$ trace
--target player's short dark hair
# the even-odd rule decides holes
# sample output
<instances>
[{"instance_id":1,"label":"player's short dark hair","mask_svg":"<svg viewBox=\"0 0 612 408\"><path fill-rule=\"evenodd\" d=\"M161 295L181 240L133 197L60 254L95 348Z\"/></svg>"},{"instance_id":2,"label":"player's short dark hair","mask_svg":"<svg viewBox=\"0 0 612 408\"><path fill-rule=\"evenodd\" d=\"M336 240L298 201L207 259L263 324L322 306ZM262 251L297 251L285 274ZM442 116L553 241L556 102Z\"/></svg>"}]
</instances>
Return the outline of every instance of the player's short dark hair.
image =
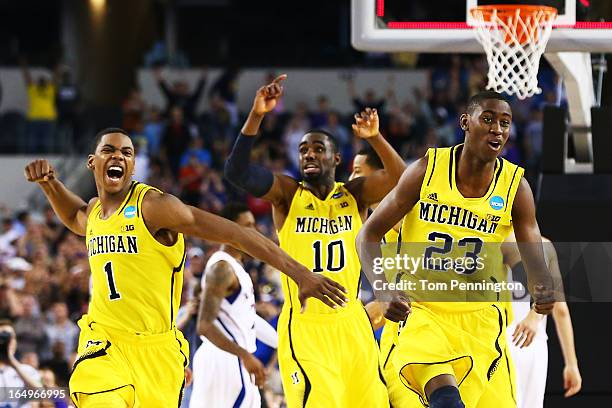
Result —
<instances>
[{"instance_id":1,"label":"player's short dark hair","mask_svg":"<svg viewBox=\"0 0 612 408\"><path fill-rule=\"evenodd\" d=\"M371 167L375 169L383 169L384 166L380 158L374 149L370 147L365 147L358 151L356 155L362 155L366 156L366 163Z\"/></svg>"},{"instance_id":2,"label":"player's short dark hair","mask_svg":"<svg viewBox=\"0 0 612 408\"><path fill-rule=\"evenodd\" d=\"M510 105L509 100L505 96L498 92L492 91L486 90L488 91L483 91L479 92L471 97L468 102L467 107L467 113L472 114L477 107L480 106L483 101L491 99L494 99L503 101Z\"/></svg>"},{"instance_id":3,"label":"player's short dark hair","mask_svg":"<svg viewBox=\"0 0 612 408\"><path fill-rule=\"evenodd\" d=\"M228 202L221 211L220 216L229 220L235 222L241 214L250 211L247 205L241 202Z\"/></svg>"},{"instance_id":4,"label":"player's short dark hair","mask_svg":"<svg viewBox=\"0 0 612 408\"><path fill-rule=\"evenodd\" d=\"M121 128L110 127L104 129L100 131L96 134L92 148L92 152L95 152L103 136L113 133L118 133L123 134L129 137L130 137L129 133Z\"/></svg>"},{"instance_id":5,"label":"player's short dark hair","mask_svg":"<svg viewBox=\"0 0 612 408\"><path fill-rule=\"evenodd\" d=\"M337 153L339 152L339 144L336 137L330 132L326 130L316 128L318 129L311 129L305 132L305 135L311 133L317 133L325 135L331 143L333 147L334 151L332 152Z\"/></svg>"}]
</instances>

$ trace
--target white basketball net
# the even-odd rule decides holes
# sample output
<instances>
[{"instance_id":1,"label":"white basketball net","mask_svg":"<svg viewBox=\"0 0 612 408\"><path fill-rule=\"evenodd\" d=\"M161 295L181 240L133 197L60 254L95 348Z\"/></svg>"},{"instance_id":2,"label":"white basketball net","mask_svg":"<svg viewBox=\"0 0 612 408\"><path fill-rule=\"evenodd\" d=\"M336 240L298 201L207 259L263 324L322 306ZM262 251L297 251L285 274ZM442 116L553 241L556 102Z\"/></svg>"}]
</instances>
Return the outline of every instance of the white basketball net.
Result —
<instances>
[{"instance_id":1,"label":"white basketball net","mask_svg":"<svg viewBox=\"0 0 612 408\"><path fill-rule=\"evenodd\" d=\"M552 8L544 8L533 10L526 10L516 9L500 11L491 6L478 8L471 10L472 15L478 22L475 26L478 40L484 48L489 65L487 89L510 94L516 94L519 99L525 99L541 92L537 80L540 59L545 50L546 46L551 34L552 24L556 16L556 11Z\"/></svg>"}]
</instances>

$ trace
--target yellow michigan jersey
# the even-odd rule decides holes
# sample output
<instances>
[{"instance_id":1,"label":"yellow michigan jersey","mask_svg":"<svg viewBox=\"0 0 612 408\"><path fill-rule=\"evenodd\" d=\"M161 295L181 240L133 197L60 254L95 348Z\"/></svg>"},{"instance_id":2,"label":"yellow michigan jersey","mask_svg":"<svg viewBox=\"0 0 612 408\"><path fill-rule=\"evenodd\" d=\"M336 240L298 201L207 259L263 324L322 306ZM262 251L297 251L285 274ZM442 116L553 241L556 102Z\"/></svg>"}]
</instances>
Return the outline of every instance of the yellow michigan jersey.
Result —
<instances>
[{"instance_id":1,"label":"yellow michigan jersey","mask_svg":"<svg viewBox=\"0 0 612 408\"><path fill-rule=\"evenodd\" d=\"M454 290L441 290L437 292L420 284L415 286L417 293L411 293L415 300L423 301L429 307L447 310L475 310L482 307L477 300L487 302L499 300L491 284L507 281L500 245L512 230L511 215L514 197L523 175L523 169L502 158L496 160L493 178L485 195L479 198L464 198L456 184L456 154L458 147L430 149L428 153L428 163L418 202L405 216L402 227L402 254L412 255L417 259L418 271L403 276L445 283L435 288L446 288ZM468 283L472 286L457 286Z\"/></svg>"},{"instance_id":2,"label":"yellow michigan jersey","mask_svg":"<svg viewBox=\"0 0 612 408\"><path fill-rule=\"evenodd\" d=\"M288 407L313 407L342 408L346 407L381 408L389 406L385 387L380 373L378 349L368 317L358 297L360 274L360 265L355 246L355 239L362 224L356 200L341 182L336 184L324 201L318 198L301 184L293 197L285 223L278 233L281 247L292 257L313 271L324 275L342 284L347 290L348 304L344 307L330 308L315 298L309 299L304 313L300 313L297 285L287 277L283 277L283 287L285 302L278 322L279 344L278 351L280 371Z\"/></svg>"},{"instance_id":3,"label":"yellow michigan jersey","mask_svg":"<svg viewBox=\"0 0 612 408\"><path fill-rule=\"evenodd\" d=\"M69 384L72 399L78 407L99 406L161 407L180 405L185 378L184 369L188 361L188 344L175 326L175 316L179 305L183 279L184 241L180 233L174 246L166 246L157 241L149 232L142 216L141 205L146 193L153 188L144 184L133 182L125 200L110 217L102 220L100 200L95 204L88 217L86 239L93 283L89 312L79 320L80 333L78 352Z\"/></svg>"},{"instance_id":4,"label":"yellow michigan jersey","mask_svg":"<svg viewBox=\"0 0 612 408\"><path fill-rule=\"evenodd\" d=\"M323 274L344 286L348 291L347 296L351 302L357 300L358 296L360 273L361 268L355 245L356 236L362 225L356 200L341 183L337 183L325 199L321 200L300 184L295 194L285 222L278 234L281 248L300 263L314 272ZM297 284L286 277L283 281L283 289L288 306L300 310ZM315 299L309 299L306 313L324 314L338 312Z\"/></svg>"},{"instance_id":5,"label":"yellow michigan jersey","mask_svg":"<svg viewBox=\"0 0 612 408\"><path fill-rule=\"evenodd\" d=\"M106 219L101 219L101 204L98 200L88 217L86 240L93 282L92 295L88 314L92 320L109 327L131 333L156 334L169 331L174 327L175 316L179 306L183 280L184 252L184 239L180 233L176 242L173 246L163 245L152 236L145 224L141 212L141 203L147 191L153 188L145 184L134 182L125 200L115 213Z\"/></svg>"},{"instance_id":6,"label":"yellow michigan jersey","mask_svg":"<svg viewBox=\"0 0 612 408\"><path fill-rule=\"evenodd\" d=\"M480 198L464 198L456 185L456 160L459 147L429 149L428 163L418 202L406 215L402 227L402 251L421 257L424 263L419 263L419 279L446 283L446 290L411 292L413 296L412 310L399 336L393 361L403 383L426 403L425 384L432 378L442 374L452 375L456 378L463 401L468 407L489 407L491 402L486 396L496 395L495 405L500 408L515 406L513 392L505 383L494 376L499 367L506 363L505 331L506 321L503 299L495 298L495 291L488 289L479 290L477 286L469 286L464 290L456 290L447 296L452 280L464 283L489 283L506 280L499 246L512 229L511 214L515 196L524 170L502 158L496 160L494 175L487 192ZM473 262L470 266L457 264L455 260L469 258L483 263ZM449 262L429 262L437 257L443 260L450 258Z\"/></svg>"}]
</instances>

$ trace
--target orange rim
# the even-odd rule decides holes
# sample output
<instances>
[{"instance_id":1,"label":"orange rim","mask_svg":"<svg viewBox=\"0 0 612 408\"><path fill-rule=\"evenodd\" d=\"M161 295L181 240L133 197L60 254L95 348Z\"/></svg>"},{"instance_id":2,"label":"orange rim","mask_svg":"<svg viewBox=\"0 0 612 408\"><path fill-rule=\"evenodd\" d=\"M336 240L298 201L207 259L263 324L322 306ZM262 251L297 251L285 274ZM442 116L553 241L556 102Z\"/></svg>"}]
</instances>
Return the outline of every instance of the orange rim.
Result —
<instances>
[{"instance_id":1,"label":"orange rim","mask_svg":"<svg viewBox=\"0 0 612 408\"><path fill-rule=\"evenodd\" d=\"M546 20L555 18L557 14L557 9L553 7L536 5L505 5L501 4L499 5L495 5L479 6L471 10L472 16L477 17L474 12L478 11L481 12L484 21L489 22L492 14L496 12L498 17L502 18L514 16L519 9L521 15L525 16L528 15L532 15L543 12Z\"/></svg>"}]
</instances>

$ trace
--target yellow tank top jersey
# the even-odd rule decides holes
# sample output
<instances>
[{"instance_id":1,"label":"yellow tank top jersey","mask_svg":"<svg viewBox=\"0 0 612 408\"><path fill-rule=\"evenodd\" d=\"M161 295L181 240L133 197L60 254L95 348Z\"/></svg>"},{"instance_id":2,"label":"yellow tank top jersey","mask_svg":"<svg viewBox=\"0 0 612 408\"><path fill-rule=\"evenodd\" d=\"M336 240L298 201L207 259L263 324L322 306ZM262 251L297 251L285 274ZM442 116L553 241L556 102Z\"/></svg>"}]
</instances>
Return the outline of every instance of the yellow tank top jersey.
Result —
<instances>
[{"instance_id":1,"label":"yellow tank top jersey","mask_svg":"<svg viewBox=\"0 0 612 408\"><path fill-rule=\"evenodd\" d=\"M402 253L414 251L423 259L420 265L421 276L432 282L444 281L447 289L453 284L480 282L489 284L506 280L500 246L512 229L511 213L515 195L524 172L522 168L502 158L496 160L494 176L485 195L479 198L465 198L458 189L455 181L457 150L461 145L447 148L428 149L428 163L418 202L405 216L402 227ZM437 292L419 285L421 302L429 307L455 310L476 310L482 307L477 300L488 302L502 300L489 288L481 292L477 290L464 290L457 286L450 292L442 290ZM440 258L449 262L432 262L431 258ZM449 300L461 302L450 304Z\"/></svg>"},{"instance_id":2,"label":"yellow tank top jersey","mask_svg":"<svg viewBox=\"0 0 612 408\"><path fill-rule=\"evenodd\" d=\"M145 194L151 189L158 190L145 184L133 182L128 194L118 210L105 220L101 218L101 202L97 201L88 218L86 240L93 283L88 315L93 321L109 327L131 333L146 334L157 334L169 331L174 327L176 313L179 306L182 287L185 248L183 236L179 234L177 241L172 247L164 245L155 239L148 230L142 217L141 206Z\"/></svg>"},{"instance_id":3,"label":"yellow tank top jersey","mask_svg":"<svg viewBox=\"0 0 612 408\"><path fill-rule=\"evenodd\" d=\"M299 262L314 272L321 273L343 285L348 291L347 295L349 302L358 300L360 273L360 262L356 251L355 240L362 223L356 200L341 182L336 182L334 188L323 201L318 198L301 184L295 193L285 222L278 234L281 248ZM283 277L283 289L285 297L285 306L301 309L298 298L298 287L290 278ZM337 312L316 299L310 299L305 314L314 313L319 314Z\"/></svg>"}]
</instances>

